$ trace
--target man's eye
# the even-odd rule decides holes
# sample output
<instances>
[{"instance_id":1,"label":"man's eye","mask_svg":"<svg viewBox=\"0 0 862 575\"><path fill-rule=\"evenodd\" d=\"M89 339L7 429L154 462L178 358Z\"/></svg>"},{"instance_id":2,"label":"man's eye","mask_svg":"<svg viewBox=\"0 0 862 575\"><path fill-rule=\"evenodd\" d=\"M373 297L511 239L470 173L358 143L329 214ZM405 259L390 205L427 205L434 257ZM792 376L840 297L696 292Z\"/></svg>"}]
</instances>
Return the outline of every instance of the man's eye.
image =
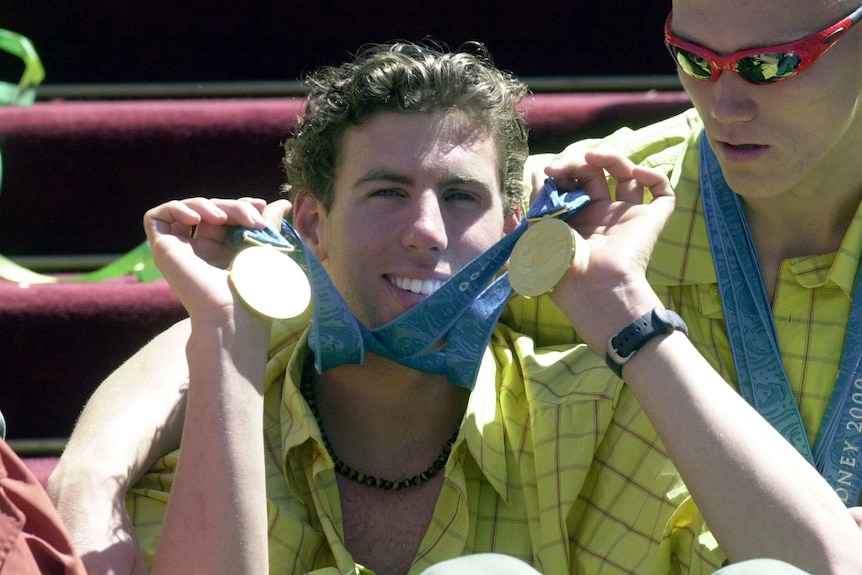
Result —
<instances>
[{"instance_id":1,"label":"man's eye","mask_svg":"<svg viewBox=\"0 0 862 575\"><path fill-rule=\"evenodd\" d=\"M374 196L380 197L399 196L403 194L399 190L390 188L376 190L371 194Z\"/></svg>"},{"instance_id":2,"label":"man's eye","mask_svg":"<svg viewBox=\"0 0 862 575\"><path fill-rule=\"evenodd\" d=\"M459 201L478 202L479 198L474 194L469 192L461 191L454 191L447 194L446 199L449 200Z\"/></svg>"}]
</instances>

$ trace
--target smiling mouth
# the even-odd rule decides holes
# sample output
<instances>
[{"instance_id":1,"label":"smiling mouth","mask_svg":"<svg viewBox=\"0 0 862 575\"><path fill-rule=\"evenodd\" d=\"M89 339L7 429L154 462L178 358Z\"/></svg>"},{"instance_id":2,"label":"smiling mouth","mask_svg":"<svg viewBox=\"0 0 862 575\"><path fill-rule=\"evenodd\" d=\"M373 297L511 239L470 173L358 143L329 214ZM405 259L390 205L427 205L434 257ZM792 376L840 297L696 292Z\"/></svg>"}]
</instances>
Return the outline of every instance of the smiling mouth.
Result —
<instances>
[{"instance_id":1,"label":"smiling mouth","mask_svg":"<svg viewBox=\"0 0 862 575\"><path fill-rule=\"evenodd\" d=\"M421 279L398 277L390 277L388 281L401 289L414 293L424 295L430 295L437 291L443 284L441 280L427 279Z\"/></svg>"}]
</instances>

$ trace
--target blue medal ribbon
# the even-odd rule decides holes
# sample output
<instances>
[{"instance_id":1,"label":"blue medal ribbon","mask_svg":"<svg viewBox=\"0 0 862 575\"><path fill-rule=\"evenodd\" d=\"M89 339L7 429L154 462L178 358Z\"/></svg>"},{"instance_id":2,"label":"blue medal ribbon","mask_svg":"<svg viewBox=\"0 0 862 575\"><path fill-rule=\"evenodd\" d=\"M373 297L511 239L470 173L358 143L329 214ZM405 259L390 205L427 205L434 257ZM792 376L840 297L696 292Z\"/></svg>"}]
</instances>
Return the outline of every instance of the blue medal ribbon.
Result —
<instances>
[{"instance_id":1,"label":"blue medal ribbon","mask_svg":"<svg viewBox=\"0 0 862 575\"><path fill-rule=\"evenodd\" d=\"M321 262L304 244L295 229L286 221L282 221L281 234L270 227L259 230L236 228L234 241L270 245L287 253L307 272L311 286L313 313L309 343L315 358L315 367L319 373L344 364L362 364L366 350L411 368L430 373L445 373L450 382L472 390L484 352L500 315L512 291L506 273L496 277L510 255L517 241L527 229L528 221L542 217L557 217L567 218L590 201L584 190L560 191L549 178L524 221L514 230L447 280L437 291L390 322L376 329L369 329L357 320L333 284ZM445 350L429 352L430 348L445 338Z\"/></svg>"},{"instance_id":2,"label":"blue medal ribbon","mask_svg":"<svg viewBox=\"0 0 862 575\"><path fill-rule=\"evenodd\" d=\"M848 506L858 505L862 484L862 420L862 354L862 296L862 273L857 273L851 308L837 380L820 428L814 450L816 467Z\"/></svg>"},{"instance_id":3,"label":"blue medal ribbon","mask_svg":"<svg viewBox=\"0 0 862 575\"><path fill-rule=\"evenodd\" d=\"M813 451L808 442L803 422L784 368L768 298L755 249L740 198L727 184L715 155L704 132L700 144L700 183L708 234L741 395L813 465L830 484L848 506L857 505L862 487L862 457L857 457L862 446L862 299L854 296L862 293L862 275L858 273L838 378Z\"/></svg>"}]
</instances>

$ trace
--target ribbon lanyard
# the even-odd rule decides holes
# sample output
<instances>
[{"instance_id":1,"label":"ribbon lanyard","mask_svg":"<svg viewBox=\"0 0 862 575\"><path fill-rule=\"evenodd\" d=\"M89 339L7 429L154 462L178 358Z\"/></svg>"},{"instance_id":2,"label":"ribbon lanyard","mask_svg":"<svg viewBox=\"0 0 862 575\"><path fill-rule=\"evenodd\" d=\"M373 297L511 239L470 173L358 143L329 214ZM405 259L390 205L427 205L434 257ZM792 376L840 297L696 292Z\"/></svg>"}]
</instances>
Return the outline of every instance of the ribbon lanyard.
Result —
<instances>
[{"instance_id":1,"label":"ribbon lanyard","mask_svg":"<svg viewBox=\"0 0 862 575\"><path fill-rule=\"evenodd\" d=\"M819 471L848 506L857 506L862 485L862 371L862 299L854 296L862 293L862 275L858 272L838 377L813 453L808 442L802 419L783 365L771 310L754 245L739 196L728 186L706 137L702 132L700 146L700 183L708 234L741 395Z\"/></svg>"},{"instance_id":2,"label":"ribbon lanyard","mask_svg":"<svg viewBox=\"0 0 862 575\"><path fill-rule=\"evenodd\" d=\"M315 357L315 367L319 373L344 364L361 364L366 350L414 369L431 373L446 373L450 382L472 390L483 355L499 317L512 291L507 273L495 278L509 257L517 241L527 229L527 220L445 282L436 292L384 326L371 330L357 320L333 284L327 272L313 252L305 247L297 232L287 221L282 222L281 234L270 228L254 230L239 227L235 241L271 245L285 252L303 268L310 282L313 314L309 343ZM549 179L528 215L528 219L550 215L566 218L590 201L584 190L560 192ZM430 349L445 338L445 350L428 353Z\"/></svg>"}]
</instances>

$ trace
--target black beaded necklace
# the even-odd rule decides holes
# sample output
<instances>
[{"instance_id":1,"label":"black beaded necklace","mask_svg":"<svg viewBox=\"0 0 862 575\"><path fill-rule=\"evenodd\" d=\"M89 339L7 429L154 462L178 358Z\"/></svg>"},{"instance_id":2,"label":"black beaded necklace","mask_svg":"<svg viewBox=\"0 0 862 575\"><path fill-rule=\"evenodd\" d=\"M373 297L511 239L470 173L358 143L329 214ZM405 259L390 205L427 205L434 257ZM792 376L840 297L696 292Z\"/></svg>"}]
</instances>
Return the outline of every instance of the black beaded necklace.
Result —
<instances>
[{"instance_id":1,"label":"black beaded necklace","mask_svg":"<svg viewBox=\"0 0 862 575\"><path fill-rule=\"evenodd\" d=\"M425 471L411 477L395 481L377 478L354 469L342 462L333 451L322 423L316 403L312 382L311 374L304 370L300 391L314 416L320 430L323 443L333 462L335 471L353 481L366 486L395 491L417 486L429 480L445 467L451 452L452 446L458 437L459 429L456 429L452 437L448 440L441 453Z\"/></svg>"}]
</instances>

